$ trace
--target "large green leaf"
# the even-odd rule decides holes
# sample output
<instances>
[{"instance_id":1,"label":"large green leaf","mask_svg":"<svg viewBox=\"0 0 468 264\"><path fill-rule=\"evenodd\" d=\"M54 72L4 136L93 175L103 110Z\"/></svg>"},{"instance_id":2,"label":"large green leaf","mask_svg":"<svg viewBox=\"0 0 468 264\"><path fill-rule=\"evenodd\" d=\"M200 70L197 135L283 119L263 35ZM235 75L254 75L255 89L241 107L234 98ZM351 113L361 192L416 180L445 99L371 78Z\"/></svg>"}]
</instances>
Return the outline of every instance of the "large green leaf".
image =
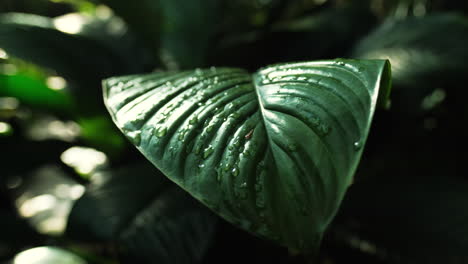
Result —
<instances>
[{"instance_id":1,"label":"large green leaf","mask_svg":"<svg viewBox=\"0 0 468 264\"><path fill-rule=\"evenodd\" d=\"M114 241L119 247L120 253L124 259L129 259L129 263L185 263L190 264L199 262L210 244L216 225L216 216L202 206L186 193L168 180L149 163L143 163L118 170L98 173L92 177L92 183L85 192L84 196L77 201L70 216L67 229L68 235L74 238L90 241Z\"/></svg>"},{"instance_id":2,"label":"large green leaf","mask_svg":"<svg viewBox=\"0 0 468 264\"><path fill-rule=\"evenodd\" d=\"M306 251L316 248L327 225L334 216L357 167L368 132L379 95L384 102L389 90L390 67L386 61L364 61L338 59L329 61L306 62L277 65L262 69L252 76L241 69L226 68L189 71L177 73L158 73L146 75L111 78L104 82L105 102L116 124L149 160L171 179L213 210L232 223L261 236L269 238L289 247Z\"/></svg>"}]
</instances>

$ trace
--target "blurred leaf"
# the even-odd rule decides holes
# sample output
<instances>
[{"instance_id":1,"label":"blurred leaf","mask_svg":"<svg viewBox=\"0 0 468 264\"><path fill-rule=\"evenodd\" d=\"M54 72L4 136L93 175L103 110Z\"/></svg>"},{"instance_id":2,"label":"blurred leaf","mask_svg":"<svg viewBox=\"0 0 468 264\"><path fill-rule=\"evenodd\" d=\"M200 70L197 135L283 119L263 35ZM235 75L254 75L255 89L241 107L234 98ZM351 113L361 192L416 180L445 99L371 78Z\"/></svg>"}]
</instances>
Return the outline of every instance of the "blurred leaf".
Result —
<instances>
[{"instance_id":1,"label":"blurred leaf","mask_svg":"<svg viewBox=\"0 0 468 264\"><path fill-rule=\"evenodd\" d=\"M414 112L419 111L423 99L438 88L450 90L454 87L458 87L460 83L468 82L467 67L468 54L466 50L468 43L468 19L464 16L453 14L438 14L417 18L409 18L402 20L389 20L359 42L352 53L352 57L372 59L389 59L392 65L393 81L395 87L394 100L396 110L410 111Z\"/></svg>"},{"instance_id":2,"label":"blurred leaf","mask_svg":"<svg viewBox=\"0 0 468 264\"><path fill-rule=\"evenodd\" d=\"M222 11L223 1L219 0L193 0L189 1L181 0L150 0L140 1L138 5L129 5L127 1L116 1L104 0L103 2L107 4L114 9L117 14L122 16L135 32L138 32L151 46L153 51L159 51L159 47L163 49L162 54L164 60L174 61L178 67L183 69L204 66L209 49L219 26L218 23L222 16Z\"/></svg>"},{"instance_id":3,"label":"blurred leaf","mask_svg":"<svg viewBox=\"0 0 468 264\"><path fill-rule=\"evenodd\" d=\"M22 104L28 105L34 108L49 110L56 112L66 112L70 113L73 107L73 100L68 94L61 91L57 91L49 88L44 81L28 75L20 74L14 75L0 75L0 96L11 97L17 98Z\"/></svg>"},{"instance_id":4,"label":"blurred leaf","mask_svg":"<svg viewBox=\"0 0 468 264\"><path fill-rule=\"evenodd\" d=\"M70 252L60 248L54 247L38 247L26 250L16 255L12 262L14 264L54 264L58 263L63 264L86 264L87 262L78 256Z\"/></svg>"},{"instance_id":5,"label":"blurred leaf","mask_svg":"<svg viewBox=\"0 0 468 264\"><path fill-rule=\"evenodd\" d=\"M2 166L1 168L0 179L1 179L10 175L20 175L35 169L43 164L51 163L60 161L60 154L70 146L70 143L56 140L36 141L28 141L21 138L22 135L16 135L14 138L0 139L1 149L0 158Z\"/></svg>"},{"instance_id":6,"label":"blurred leaf","mask_svg":"<svg viewBox=\"0 0 468 264\"><path fill-rule=\"evenodd\" d=\"M160 0L143 0L138 2L138 4L129 4L129 2L125 0L101 0L101 2L107 5L114 10L114 11L118 16L122 17L129 26L141 39L148 49L152 51L155 57L160 47L161 17L160 8L159 4Z\"/></svg>"},{"instance_id":7,"label":"blurred leaf","mask_svg":"<svg viewBox=\"0 0 468 264\"><path fill-rule=\"evenodd\" d=\"M29 247L34 245L40 241L38 234L32 230L32 228L22 219L12 212L8 211L3 208L0 208L0 233L2 234L0 237L0 261L7 260L5 259L10 258L21 249L25 247ZM1 198L5 197L0 196Z\"/></svg>"},{"instance_id":8,"label":"blurred leaf","mask_svg":"<svg viewBox=\"0 0 468 264\"><path fill-rule=\"evenodd\" d=\"M112 120L105 116L94 116L96 117L83 118L78 120L81 130L81 137L85 143L100 150L101 150L111 157L115 157L119 155L124 149L127 145L124 138L112 122Z\"/></svg>"},{"instance_id":9,"label":"blurred leaf","mask_svg":"<svg viewBox=\"0 0 468 264\"><path fill-rule=\"evenodd\" d=\"M190 264L199 262L211 241L211 237L214 230L216 218L206 209L200 205L187 194L169 181L149 163L123 168L119 170L98 173L93 176L92 181L85 194L75 205L69 218L68 231L69 236L79 239L90 241L114 241L119 247L122 257L129 260L129 263L185 263Z\"/></svg>"},{"instance_id":10,"label":"blurred leaf","mask_svg":"<svg viewBox=\"0 0 468 264\"><path fill-rule=\"evenodd\" d=\"M429 150L433 147L427 147L427 150L409 149L385 149L387 153L376 158L378 164L373 171L364 170L364 173L372 172L374 177L369 177L362 181L357 182L350 188L336 221L338 226L350 233L354 237L373 245L373 251L392 261L399 259L399 263L465 263L468 256L468 216L466 208L468 201L468 179L461 177L466 174L466 169L460 169L448 155L453 156L450 152L435 154Z\"/></svg>"},{"instance_id":11,"label":"blurred leaf","mask_svg":"<svg viewBox=\"0 0 468 264\"><path fill-rule=\"evenodd\" d=\"M57 30L55 26L60 26L53 19L27 14L11 13L0 15L0 45L8 54L54 70L72 84L80 103L86 102L87 108L83 108L81 112L91 111L97 106L101 105L99 85L102 78L117 74L134 72L120 55L100 42L80 34L70 34ZM73 32L79 32L80 24L75 21L69 21L62 30Z\"/></svg>"},{"instance_id":12,"label":"blurred leaf","mask_svg":"<svg viewBox=\"0 0 468 264\"><path fill-rule=\"evenodd\" d=\"M68 216L74 201L80 197L84 191L84 187L74 180L58 166L54 165L42 165L40 168L21 175L16 175L9 177L7 185L9 185L10 192L14 198L18 213L22 217L27 220L32 227L38 232L45 235L58 236L63 234Z\"/></svg>"},{"instance_id":13,"label":"blurred leaf","mask_svg":"<svg viewBox=\"0 0 468 264\"><path fill-rule=\"evenodd\" d=\"M276 241L290 248L303 251L317 250L324 230L333 217L357 167L367 136L374 110L378 102L383 104L389 91L390 67L386 61L338 60L273 65L265 68L252 75L240 69L226 68L189 71L177 73L161 73L110 78L104 81L104 100L115 123L146 157L168 177L227 220L253 233Z\"/></svg>"},{"instance_id":14,"label":"blurred leaf","mask_svg":"<svg viewBox=\"0 0 468 264\"><path fill-rule=\"evenodd\" d=\"M261 31L246 33L242 35L229 36L221 41L216 50L212 51L210 55L211 64L225 66L245 67L252 71L266 64L291 61L298 61L341 57L347 54L353 43L370 30L376 20L370 10L352 6L353 7L327 9L315 15L300 18L290 21L277 22L268 32Z\"/></svg>"}]
</instances>

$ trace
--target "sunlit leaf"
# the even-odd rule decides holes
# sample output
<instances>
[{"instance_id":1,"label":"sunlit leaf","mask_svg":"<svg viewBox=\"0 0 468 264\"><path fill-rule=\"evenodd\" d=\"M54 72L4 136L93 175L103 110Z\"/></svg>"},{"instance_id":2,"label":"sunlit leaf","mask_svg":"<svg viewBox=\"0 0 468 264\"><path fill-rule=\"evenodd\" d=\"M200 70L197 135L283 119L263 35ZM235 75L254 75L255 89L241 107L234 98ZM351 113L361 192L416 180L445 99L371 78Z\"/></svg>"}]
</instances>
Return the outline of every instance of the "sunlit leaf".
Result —
<instances>
[{"instance_id":1,"label":"sunlit leaf","mask_svg":"<svg viewBox=\"0 0 468 264\"><path fill-rule=\"evenodd\" d=\"M216 217L208 210L200 205L186 193L168 180L148 163L128 167L118 170L99 173L93 176L92 183L84 195L75 205L69 220L68 233L71 237L89 241L113 241L118 245L123 258L129 259L129 263L196 263L201 260L207 248L210 244L216 221Z\"/></svg>"},{"instance_id":2,"label":"sunlit leaf","mask_svg":"<svg viewBox=\"0 0 468 264\"><path fill-rule=\"evenodd\" d=\"M0 75L0 96L13 97L18 99L21 103L37 108L55 111L70 112L73 106L73 101L70 96L62 91L57 91L49 88L45 82L36 78L22 74L15 75Z\"/></svg>"},{"instance_id":3,"label":"sunlit leaf","mask_svg":"<svg viewBox=\"0 0 468 264\"><path fill-rule=\"evenodd\" d=\"M26 250L17 254L13 260L11 264L51 264L55 263L68 264L86 264L87 262L78 256L70 252L60 248L54 247L38 247Z\"/></svg>"},{"instance_id":4,"label":"sunlit leaf","mask_svg":"<svg viewBox=\"0 0 468 264\"><path fill-rule=\"evenodd\" d=\"M10 176L7 183L10 187L10 192L15 201L15 205L20 216L27 220L32 227L37 231L42 234L58 236L62 234L65 230L67 219L74 201L80 197L84 192L84 188L58 167L53 165L48 165L32 171L28 174Z\"/></svg>"},{"instance_id":5,"label":"sunlit leaf","mask_svg":"<svg viewBox=\"0 0 468 264\"><path fill-rule=\"evenodd\" d=\"M225 68L111 78L104 82L105 102L116 124L147 158L168 177L227 220L255 234L275 240L288 247L306 251L316 249L326 227L335 214L357 166L367 137L378 96L384 102L389 91L390 66L384 61L339 60L283 64L264 68L252 76L242 69Z\"/></svg>"}]
</instances>

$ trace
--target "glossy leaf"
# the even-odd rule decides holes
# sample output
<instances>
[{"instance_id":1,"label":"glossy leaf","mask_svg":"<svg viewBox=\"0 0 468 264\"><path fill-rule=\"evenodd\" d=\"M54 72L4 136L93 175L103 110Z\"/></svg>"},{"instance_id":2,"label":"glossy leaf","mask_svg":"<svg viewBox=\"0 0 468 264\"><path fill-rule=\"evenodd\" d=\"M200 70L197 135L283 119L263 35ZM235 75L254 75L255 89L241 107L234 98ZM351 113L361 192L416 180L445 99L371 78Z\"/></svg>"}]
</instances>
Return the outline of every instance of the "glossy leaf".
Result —
<instances>
[{"instance_id":1,"label":"glossy leaf","mask_svg":"<svg viewBox=\"0 0 468 264\"><path fill-rule=\"evenodd\" d=\"M269 238L289 247L306 251L317 248L324 230L335 214L358 164L379 95L382 103L388 94L390 69L386 61L338 60L332 61L306 62L276 65L262 69L252 76L241 69L225 68L111 78L104 82L105 102L116 124L149 160L167 176L228 221L258 235Z\"/></svg>"},{"instance_id":2,"label":"glossy leaf","mask_svg":"<svg viewBox=\"0 0 468 264\"><path fill-rule=\"evenodd\" d=\"M111 171L95 174L92 179L92 183L82 198L76 202L69 219L68 230L68 235L74 238L90 241L114 241L119 247L120 253L124 259L129 259L129 263L196 263L200 261L211 242L211 237L216 225L216 218L210 211L203 207L182 190L169 181L149 163L127 167L117 171Z\"/></svg>"}]
</instances>

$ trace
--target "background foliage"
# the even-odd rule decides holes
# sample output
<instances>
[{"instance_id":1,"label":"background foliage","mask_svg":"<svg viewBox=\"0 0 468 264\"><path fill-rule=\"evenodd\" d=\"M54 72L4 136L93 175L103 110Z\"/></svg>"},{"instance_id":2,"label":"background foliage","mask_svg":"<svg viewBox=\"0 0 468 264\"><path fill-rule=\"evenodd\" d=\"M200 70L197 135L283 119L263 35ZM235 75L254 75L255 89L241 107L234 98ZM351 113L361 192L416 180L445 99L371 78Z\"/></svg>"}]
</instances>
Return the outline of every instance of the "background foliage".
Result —
<instances>
[{"instance_id":1,"label":"background foliage","mask_svg":"<svg viewBox=\"0 0 468 264\"><path fill-rule=\"evenodd\" d=\"M467 108L464 99L466 95L468 28L468 4L461 1L424 0L364 1L329 0L245 0L235 1L201 0L194 1L144 0L137 5L123 0L5 0L0 3L0 161L0 262L29 263L40 260L38 256L50 257L41 263L53 263L53 258L72 263L237 263L243 261L257 261L275 263L307 263L305 258L242 231L221 220L160 175L117 131L104 108L101 92L101 79L115 75L216 66L235 66L253 71L270 63L337 58L387 58L392 62L393 78L391 109L378 111L357 173L337 217L325 235L318 263L464 263L468 262L468 216L466 212L468 181L466 175L467 145L465 141Z\"/></svg>"}]
</instances>

